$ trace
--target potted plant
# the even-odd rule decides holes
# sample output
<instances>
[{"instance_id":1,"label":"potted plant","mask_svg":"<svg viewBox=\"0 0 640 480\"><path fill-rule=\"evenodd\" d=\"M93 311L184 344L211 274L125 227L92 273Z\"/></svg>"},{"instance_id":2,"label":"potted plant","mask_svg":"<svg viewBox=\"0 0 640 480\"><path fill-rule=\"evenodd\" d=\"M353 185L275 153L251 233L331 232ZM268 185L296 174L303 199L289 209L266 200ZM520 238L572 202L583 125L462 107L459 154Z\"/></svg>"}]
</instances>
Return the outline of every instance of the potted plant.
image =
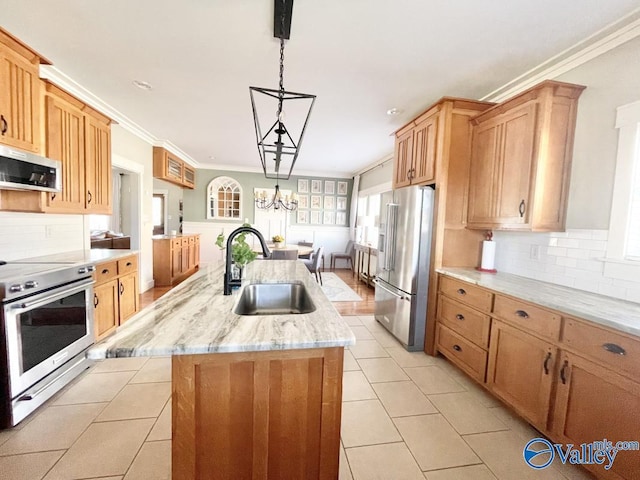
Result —
<instances>
[{"instance_id":1,"label":"potted plant","mask_svg":"<svg viewBox=\"0 0 640 480\"><path fill-rule=\"evenodd\" d=\"M256 259L257 253L253 251L252 247L246 242L247 233L241 233L234 240L231 247L231 255L234 266L234 278L241 278L243 269L247 264ZM215 243L221 250L225 248L225 237L223 233L218 235ZM243 226L250 226L252 225L244 223Z\"/></svg>"},{"instance_id":2,"label":"potted plant","mask_svg":"<svg viewBox=\"0 0 640 480\"><path fill-rule=\"evenodd\" d=\"M281 248L285 246L285 238L279 234L272 237L272 240L274 243L275 248Z\"/></svg>"}]
</instances>

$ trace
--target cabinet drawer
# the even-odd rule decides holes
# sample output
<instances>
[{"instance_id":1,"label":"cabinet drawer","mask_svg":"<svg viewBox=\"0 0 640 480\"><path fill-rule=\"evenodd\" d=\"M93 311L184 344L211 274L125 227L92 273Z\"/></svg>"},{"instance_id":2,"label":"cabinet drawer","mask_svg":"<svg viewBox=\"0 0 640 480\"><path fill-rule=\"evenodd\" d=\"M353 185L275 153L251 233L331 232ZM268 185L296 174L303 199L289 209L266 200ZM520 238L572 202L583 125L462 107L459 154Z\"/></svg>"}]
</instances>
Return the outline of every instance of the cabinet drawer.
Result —
<instances>
[{"instance_id":1,"label":"cabinet drawer","mask_svg":"<svg viewBox=\"0 0 640 480\"><path fill-rule=\"evenodd\" d=\"M118 260L118 275L122 275L136 271L137 271L138 267L138 260L136 255L131 255L133 256L126 257L122 259Z\"/></svg>"},{"instance_id":2,"label":"cabinet drawer","mask_svg":"<svg viewBox=\"0 0 640 480\"><path fill-rule=\"evenodd\" d=\"M438 317L439 321L472 342L481 347L488 348L490 325L490 317L444 296L440 295L438 302Z\"/></svg>"},{"instance_id":3,"label":"cabinet drawer","mask_svg":"<svg viewBox=\"0 0 640 480\"><path fill-rule=\"evenodd\" d=\"M488 355L486 351L473 344L445 326L438 322L436 329L436 335L437 349L441 352L448 358L480 382L484 382Z\"/></svg>"},{"instance_id":4,"label":"cabinet drawer","mask_svg":"<svg viewBox=\"0 0 640 480\"><path fill-rule=\"evenodd\" d=\"M562 339L562 343L582 354L613 368L621 373L625 373L640 381L640 339L631 338L625 335L601 328L570 318L565 318Z\"/></svg>"},{"instance_id":5,"label":"cabinet drawer","mask_svg":"<svg viewBox=\"0 0 640 480\"><path fill-rule=\"evenodd\" d=\"M95 276L96 285L99 285L117 276L118 275L117 260L112 262L107 262L96 265Z\"/></svg>"},{"instance_id":6,"label":"cabinet drawer","mask_svg":"<svg viewBox=\"0 0 640 480\"><path fill-rule=\"evenodd\" d=\"M191 246L192 245L196 243L196 238L193 236L192 236L188 238L188 242Z\"/></svg>"},{"instance_id":7,"label":"cabinet drawer","mask_svg":"<svg viewBox=\"0 0 640 480\"><path fill-rule=\"evenodd\" d=\"M182 245L182 239L178 238L176 239L171 240L171 245L173 249L180 249Z\"/></svg>"},{"instance_id":8,"label":"cabinet drawer","mask_svg":"<svg viewBox=\"0 0 640 480\"><path fill-rule=\"evenodd\" d=\"M518 326L525 331L538 334L554 340L559 340L561 321L561 317L559 314L540 308L528 303L499 295L495 295L494 309L493 310L494 315L500 318Z\"/></svg>"},{"instance_id":9,"label":"cabinet drawer","mask_svg":"<svg viewBox=\"0 0 640 480\"><path fill-rule=\"evenodd\" d=\"M181 245L184 246L188 246L189 244L189 238L182 238L181 241Z\"/></svg>"},{"instance_id":10,"label":"cabinet drawer","mask_svg":"<svg viewBox=\"0 0 640 480\"><path fill-rule=\"evenodd\" d=\"M439 291L458 301L462 302L482 311L487 312L491 311L493 294L481 288L474 285L445 276L440 276Z\"/></svg>"}]
</instances>

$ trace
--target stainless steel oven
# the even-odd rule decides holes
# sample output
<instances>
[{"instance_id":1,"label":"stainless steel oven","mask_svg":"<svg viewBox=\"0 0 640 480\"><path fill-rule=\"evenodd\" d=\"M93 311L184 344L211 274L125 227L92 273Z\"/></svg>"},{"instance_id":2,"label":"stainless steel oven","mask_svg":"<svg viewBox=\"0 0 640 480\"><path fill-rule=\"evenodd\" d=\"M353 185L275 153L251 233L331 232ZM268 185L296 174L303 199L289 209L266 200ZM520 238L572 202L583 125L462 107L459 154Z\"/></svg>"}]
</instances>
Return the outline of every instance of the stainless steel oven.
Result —
<instances>
[{"instance_id":1,"label":"stainless steel oven","mask_svg":"<svg viewBox=\"0 0 640 480\"><path fill-rule=\"evenodd\" d=\"M0 265L0 276L7 266L22 273L20 277L13 277L0 283L2 302L3 363L7 374L3 387L6 393L4 409L4 426L12 426L19 422L91 364L85 357L85 350L94 343L93 314L94 310L93 280L91 276L94 267L90 265L74 266L19 264Z\"/></svg>"}]
</instances>

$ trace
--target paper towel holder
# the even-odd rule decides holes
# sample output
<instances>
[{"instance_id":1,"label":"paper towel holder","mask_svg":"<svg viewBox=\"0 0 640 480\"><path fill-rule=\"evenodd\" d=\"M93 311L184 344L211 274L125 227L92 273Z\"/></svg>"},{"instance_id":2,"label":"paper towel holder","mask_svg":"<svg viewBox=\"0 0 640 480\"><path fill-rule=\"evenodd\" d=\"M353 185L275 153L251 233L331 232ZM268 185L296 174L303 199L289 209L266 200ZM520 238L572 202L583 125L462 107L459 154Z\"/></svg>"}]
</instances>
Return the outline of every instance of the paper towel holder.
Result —
<instances>
[{"instance_id":1,"label":"paper towel holder","mask_svg":"<svg viewBox=\"0 0 640 480\"><path fill-rule=\"evenodd\" d=\"M484 273L490 273L494 274L498 271L494 268L495 260L495 243L492 241L493 233L491 230L487 230L485 234L485 239L483 242L483 246L482 259L481 266L476 267L476 271L477 270Z\"/></svg>"}]
</instances>

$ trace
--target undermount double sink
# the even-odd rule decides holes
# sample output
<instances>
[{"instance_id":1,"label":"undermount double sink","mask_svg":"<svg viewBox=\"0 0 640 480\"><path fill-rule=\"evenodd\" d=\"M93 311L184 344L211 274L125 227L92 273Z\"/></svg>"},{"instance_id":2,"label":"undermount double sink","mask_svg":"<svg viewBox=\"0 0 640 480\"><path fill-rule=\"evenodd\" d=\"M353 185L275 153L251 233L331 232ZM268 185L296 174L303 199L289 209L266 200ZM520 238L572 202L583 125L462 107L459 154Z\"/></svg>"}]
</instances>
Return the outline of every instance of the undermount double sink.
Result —
<instances>
[{"instance_id":1,"label":"undermount double sink","mask_svg":"<svg viewBox=\"0 0 640 480\"><path fill-rule=\"evenodd\" d=\"M239 315L275 315L298 314L310 313L317 310L311 298L302 282L292 282L290 283L258 283L246 285L243 290L239 300L233 311Z\"/></svg>"}]
</instances>

